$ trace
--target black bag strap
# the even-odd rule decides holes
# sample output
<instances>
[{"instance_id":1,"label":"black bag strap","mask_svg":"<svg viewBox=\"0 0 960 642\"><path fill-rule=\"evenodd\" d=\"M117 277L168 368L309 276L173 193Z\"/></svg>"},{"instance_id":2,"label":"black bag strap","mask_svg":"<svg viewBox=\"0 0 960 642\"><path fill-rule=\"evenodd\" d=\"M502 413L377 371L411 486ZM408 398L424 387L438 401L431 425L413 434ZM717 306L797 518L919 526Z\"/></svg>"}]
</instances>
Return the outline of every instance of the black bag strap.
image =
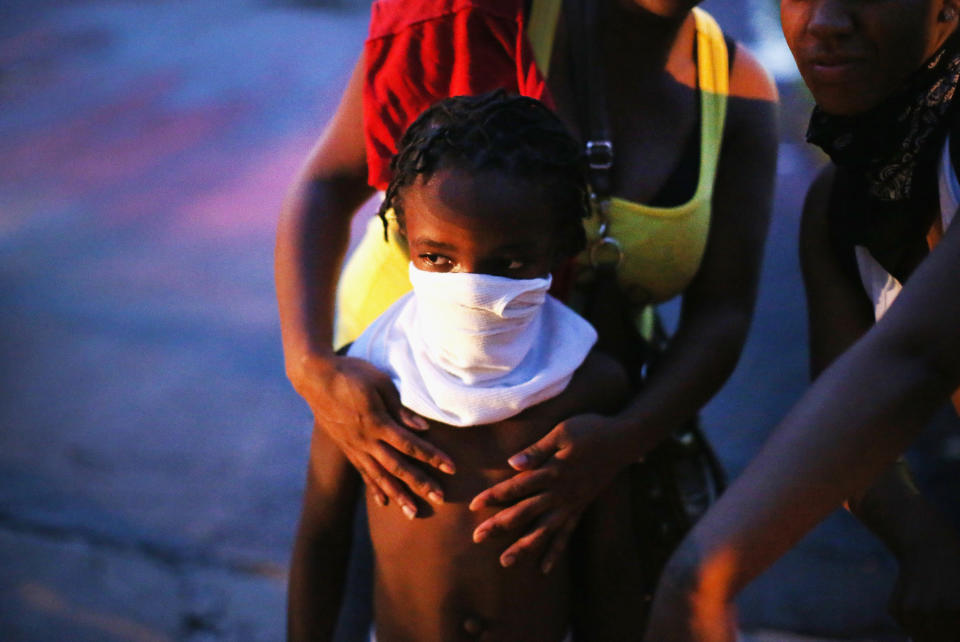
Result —
<instances>
[{"instance_id":1,"label":"black bag strap","mask_svg":"<svg viewBox=\"0 0 960 642\"><path fill-rule=\"evenodd\" d=\"M608 198L613 190L612 170L614 157L601 56L597 41L599 30L599 2L595 0L564 0L564 14L570 41L570 67L577 105L577 118L585 144L585 151L588 168L588 177L594 196L600 200Z\"/></svg>"},{"instance_id":2,"label":"black bag strap","mask_svg":"<svg viewBox=\"0 0 960 642\"><path fill-rule=\"evenodd\" d=\"M587 247L593 270L593 279L586 295L582 312L598 333L597 349L610 355L624 365L634 383L640 384L643 365L650 357L648 344L636 330L631 307L627 304L619 285L616 269L623 255L618 242L609 236L603 203L612 195L614 151L611 141L601 51L598 45L600 29L599 19L600 3L596 0L564 0L564 18L569 41L569 63L572 85L575 95L576 118L584 141L588 176L596 215L600 217L599 237Z\"/></svg>"}]
</instances>

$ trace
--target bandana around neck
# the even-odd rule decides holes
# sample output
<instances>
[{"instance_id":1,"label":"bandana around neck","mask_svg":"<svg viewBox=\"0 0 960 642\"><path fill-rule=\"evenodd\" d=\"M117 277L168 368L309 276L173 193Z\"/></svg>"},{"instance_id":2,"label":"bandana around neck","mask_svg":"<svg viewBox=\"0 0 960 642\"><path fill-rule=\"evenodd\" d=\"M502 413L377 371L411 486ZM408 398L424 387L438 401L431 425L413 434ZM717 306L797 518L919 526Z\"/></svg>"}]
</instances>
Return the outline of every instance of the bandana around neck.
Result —
<instances>
[{"instance_id":1,"label":"bandana around neck","mask_svg":"<svg viewBox=\"0 0 960 642\"><path fill-rule=\"evenodd\" d=\"M373 322L352 345L347 354L367 360L390 375L400 394L403 405L427 418L455 426L475 426L501 421L562 392L593 346L597 336L591 325L562 303L547 294L551 278L517 279L478 274L424 272L410 266L410 276L414 291L404 296Z\"/></svg>"},{"instance_id":2,"label":"bandana around neck","mask_svg":"<svg viewBox=\"0 0 960 642\"><path fill-rule=\"evenodd\" d=\"M936 166L945 140L955 117L955 95L960 77L960 35L959 31L951 35L940 49L909 78L900 89L877 106L861 114L846 116L831 115L815 106L807 133L807 141L821 147L838 167L831 202L831 220L841 238L849 244L865 246L885 269L903 283L928 252L926 234L939 210Z\"/></svg>"}]
</instances>

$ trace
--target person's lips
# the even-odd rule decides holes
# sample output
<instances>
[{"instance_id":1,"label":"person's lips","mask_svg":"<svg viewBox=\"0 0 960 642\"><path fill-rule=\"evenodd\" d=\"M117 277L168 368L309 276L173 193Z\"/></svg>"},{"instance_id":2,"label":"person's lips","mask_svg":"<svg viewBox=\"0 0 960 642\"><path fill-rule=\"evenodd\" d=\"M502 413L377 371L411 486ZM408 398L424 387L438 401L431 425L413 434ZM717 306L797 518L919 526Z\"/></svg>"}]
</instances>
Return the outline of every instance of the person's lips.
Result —
<instances>
[{"instance_id":1,"label":"person's lips","mask_svg":"<svg viewBox=\"0 0 960 642\"><path fill-rule=\"evenodd\" d=\"M832 54L818 54L810 57L807 67L816 81L833 84L838 83L848 83L855 79L863 64L864 58L854 55Z\"/></svg>"}]
</instances>

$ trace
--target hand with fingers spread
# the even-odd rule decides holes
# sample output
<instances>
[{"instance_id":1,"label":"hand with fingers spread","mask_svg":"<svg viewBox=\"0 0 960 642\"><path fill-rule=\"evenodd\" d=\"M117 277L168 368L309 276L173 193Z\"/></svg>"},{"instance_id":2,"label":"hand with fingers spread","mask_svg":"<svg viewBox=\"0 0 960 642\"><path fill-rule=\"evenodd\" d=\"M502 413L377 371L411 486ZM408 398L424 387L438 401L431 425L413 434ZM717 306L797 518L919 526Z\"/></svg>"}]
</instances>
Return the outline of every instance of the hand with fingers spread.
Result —
<instances>
[{"instance_id":1,"label":"hand with fingers spread","mask_svg":"<svg viewBox=\"0 0 960 642\"><path fill-rule=\"evenodd\" d=\"M536 443L510 458L509 463L518 472L512 477L491 487L475 497L469 506L471 510L497 506L505 507L474 529L474 542L482 542L495 533L517 533L517 540L501 554L500 560L503 567L512 566L520 557L541 556L541 568L546 573L551 569L562 553L584 510L609 483L625 463L622 459L611 418L596 414L583 414L562 422Z\"/></svg>"},{"instance_id":2,"label":"hand with fingers spread","mask_svg":"<svg viewBox=\"0 0 960 642\"><path fill-rule=\"evenodd\" d=\"M314 412L315 426L325 431L359 472L377 502L385 506L391 498L410 519L417 515L416 497L438 504L443 502L443 488L437 480L424 472L416 462L421 462L444 473L454 474L454 462L436 447L412 433L409 429L421 431L428 429L428 422L401 405L398 392L388 376L367 362L356 358L337 356L318 360L309 369L310 375L297 378L296 389L308 402Z\"/></svg>"}]
</instances>

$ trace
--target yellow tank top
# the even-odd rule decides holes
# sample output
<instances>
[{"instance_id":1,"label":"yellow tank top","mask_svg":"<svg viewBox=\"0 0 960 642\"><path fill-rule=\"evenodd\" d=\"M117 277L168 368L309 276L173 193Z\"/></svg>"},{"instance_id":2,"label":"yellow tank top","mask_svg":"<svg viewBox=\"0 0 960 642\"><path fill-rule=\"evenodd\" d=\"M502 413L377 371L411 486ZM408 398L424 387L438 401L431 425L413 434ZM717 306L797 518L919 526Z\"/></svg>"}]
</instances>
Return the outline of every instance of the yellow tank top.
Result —
<instances>
[{"instance_id":1,"label":"yellow tank top","mask_svg":"<svg viewBox=\"0 0 960 642\"><path fill-rule=\"evenodd\" d=\"M625 255L618 268L618 278L625 293L637 306L666 300L682 292L696 273L703 255L710 221L712 195L724 125L728 87L727 51L721 30L713 18L702 10L694 8L697 35L697 65L701 104L700 174L694 195L686 204L664 208L652 207L613 197L605 206L609 236L615 238ZM408 256L406 245L393 222L389 226L387 243L383 239L383 226L375 216L368 224L363 238L346 263L338 285L335 316L334 346L339 347L353 340L392 303L411 289L407 273ZM539 67L546 77L561 0L534 0L527 32ZM585 222L589 243L597 242L601 216L596 213ZM589 257L586 251L577 261L579 268L577 282L590 281Z\"/></svg>"},{"instance_id":2,"label":"yellow tank top","mask_svg":"<svg viewBox=\"0 0 960 642\"><path fill-rule=\"evenodd\" d=\"M696 23L698 80L701 100L699 177L694 195L686 203L671 207L653 207L614 197L596 207L593 216L585 222L589 247L598 242L600 226L605 218L608 223L607 236L616 240L622 250L622 258L617 269L619 283L626 296L635 304L663 302L683 292L698 270L705 248L710 223L712 197L724 127L728 89L728 51L721 31L714 18L696 7L693 11ZM590 279L589 251L578 257L579 273L578 282Z\"/></svg>"}]
</instances>

